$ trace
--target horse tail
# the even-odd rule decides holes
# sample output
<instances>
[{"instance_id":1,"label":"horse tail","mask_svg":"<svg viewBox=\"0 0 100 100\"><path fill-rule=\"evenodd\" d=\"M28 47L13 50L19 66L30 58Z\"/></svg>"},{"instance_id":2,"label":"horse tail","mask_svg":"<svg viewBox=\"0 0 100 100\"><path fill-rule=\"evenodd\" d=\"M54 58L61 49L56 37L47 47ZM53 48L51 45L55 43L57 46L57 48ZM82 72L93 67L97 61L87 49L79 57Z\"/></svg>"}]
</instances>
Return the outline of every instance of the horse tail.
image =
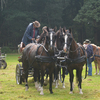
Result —
<instances>
[{"instance_id":1,"label":"horse tail","mask_svg":"<svg viewBox=\"0 0 100 100\"><path fill-rule=\"evenodd\" d=\"M85 78L83 79L86 79L87 75L87 60L86 62L86 67L85 74Z\"/></svg>"}]
</instances>

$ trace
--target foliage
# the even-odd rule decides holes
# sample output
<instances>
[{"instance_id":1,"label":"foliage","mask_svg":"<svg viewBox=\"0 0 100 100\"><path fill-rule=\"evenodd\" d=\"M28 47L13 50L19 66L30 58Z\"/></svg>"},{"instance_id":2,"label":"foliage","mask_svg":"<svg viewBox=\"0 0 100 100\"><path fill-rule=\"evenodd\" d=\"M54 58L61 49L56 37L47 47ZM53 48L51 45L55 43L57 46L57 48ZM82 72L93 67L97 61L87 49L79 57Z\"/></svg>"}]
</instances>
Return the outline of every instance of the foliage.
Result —
<instances>
[{"instance_id":1,"label":"foliage","mask_svg":"<svg viewBox=\"0 0 100 100\"><path fill-rule=\"evenodd\" d=\"M5 46L1 48L1 52L4 53L17 53L18 51L18 50L13 48L12 50L9 45L8 47L6 46Z\"/></svg>"},{"instance_id":2,"label":"foliage","mask_svg":"<svg viewBox=\"0 0 100 100\"><path fill-rule=\"evenodd\" d=\"M92 0L89 0L85 2L83 8L82 6L80 11L79 9L79 12L75 18L74 17L74 21L80 22L78 23L84 22L89 24L90 23L94 24L94 21L99 22L100 20L100 0L94 0L96 1Z\"/></svg>"},{"instance_id":3,"label":"foliage","mask_svg":"<svg viewBox=\"0 0 100 100\"><path fill-rule=\"evenodd\" d=\"M23 35L27 26L29 23L34 21L37 20L41 23L40 32L41 34L42 30L43 25L44 26L48 26L52 28L54 28L56 25L58 29L60 26L63 27L65 26L68 29L70 26L73 30L73 32L76 40L82 43L85 38L89 38L93 37L95 38L91 40L94 42L94 40L100 41L97 36L94 36L95 31L94 30L94 27L98 28L100 25L100 4L100 0L78 0L0 0L3 1L2 5L0 1L0 45L1 47L5 46L9 46L9 43L13 45L12 46L16 48L17 46L21 41ZM86 35L88 34L87 33L88 32L92 34ZM100 29L95 29L96 30L100 31L98 30ZM91 33L91 32L93 29L93 32ZM85 35L85 36L83 35L84 33ZM89 29L90 27L90 31Z\"/></svg>"},{"instance_id":4,"label":"foliage","mask_svg":"<svg viewBox=\"0 0 100 100\"><path fill-rule=\"evenodd\" d=\"M99 29L100 25L100 0L94 0L96 1L92 0L87 0L89 1L85 1L84 5L83 5L79 11L79 12L73 20L73 21L77 22L81 24L81 23L85 26L84 30L86 30L82 33L84 34L85 32L85 37L88 38L96 44L99 44L100 46L100 42L98 38L99 37L100 27ZM78 29L80 27L79 25Z\"/></svg>"}]
</instances>

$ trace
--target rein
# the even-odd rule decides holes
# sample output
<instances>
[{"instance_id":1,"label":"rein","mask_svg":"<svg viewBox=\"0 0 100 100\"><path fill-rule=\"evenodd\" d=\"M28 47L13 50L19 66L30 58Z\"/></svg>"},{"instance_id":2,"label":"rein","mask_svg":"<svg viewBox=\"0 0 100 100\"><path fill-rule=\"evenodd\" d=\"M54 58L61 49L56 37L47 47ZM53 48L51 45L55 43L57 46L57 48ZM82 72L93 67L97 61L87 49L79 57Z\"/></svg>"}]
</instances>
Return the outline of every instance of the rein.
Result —
<instances>
[{"instance_id":1,"label":"rein","mask_svg":"<svg viewBox=\"0 0 100 100\"><path fill-rule=\"evenodd\" d=\"M36 56L35 57L37 62L47 63L56 62L57 58L56 56L51 56L48 54L48 50L42 45L39 45L43 47L42 51L40 55L37 55L37 52L40 47L39 46L36 52ZM43 51L44 48L45 52L46 50L47 56L43 56L41 55Z\"/></svg>"}]
</instances>

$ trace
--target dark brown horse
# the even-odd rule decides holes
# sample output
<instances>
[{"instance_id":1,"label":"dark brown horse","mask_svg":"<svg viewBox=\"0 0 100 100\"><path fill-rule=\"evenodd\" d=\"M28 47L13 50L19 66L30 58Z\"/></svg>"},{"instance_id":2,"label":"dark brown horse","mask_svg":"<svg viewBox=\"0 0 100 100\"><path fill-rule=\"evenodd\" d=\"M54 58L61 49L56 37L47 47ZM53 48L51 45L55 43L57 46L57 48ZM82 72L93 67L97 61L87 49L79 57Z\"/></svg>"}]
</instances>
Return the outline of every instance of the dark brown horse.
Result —
<instances>
[{"instance_id":1,"label":"dark brown horse","mask_svg":"<svg viewBox=\"0 0 100 100\"><path fill-rule=\"evenodd\" d=\"M100 47L94 44L91 44L93 48L93 51L95 59L94 62L96 71L95 75L100 75ZM97 71L97 65L98 66L99 74Z\"/></svg>"},{"instance_id":2,"label":"dark brown horse","mask_svg":"<svg viewBox=\"0 0 100 100\"><path fill-rule=\"evenodd\" d=\"M59 27L61 28L56 32L56 39L55 46L57 49L56 54L58 57L55 68L55 81L56 85L55 88L59 88L58 87L59 73L63 75L60 76L61 79L59 80L61 80L63 88L65 88L65 83L64 82L65 76L66 66L62 66L60 63L60 60L64 59L64 56L66 56L66 53L63 52L64 40L64 35L63 28ZM61 71L62 69L62 73ZM62 77L63 78L61 78L61 77Z\"/></svg>"},{"instance_id":3,"label":"dark brown horse","mask_svg":"<svg viewBox=\"0 0 100 100\"><path fill-rule=\"evenodd\" d=\"M38 88L37 78L38 76L39 70L41 74L41 82L40 93L41 95L45 94L43 93L43 89L44 77L45 71L48 67L49 71L49 81L50 85L49 86L50 93L53 93L52 88L52 74L54 70L55 65L54 50L55 37L54 33L55 33L52 29L48 29L47 27L47 31L45 31L40 37L40 41L43 38L44 38L44 45L35 43L31 43L27 45L23 51L22 59L23 75L22 75L24 79L26 84L25 85L27 91L28 89L28 80L27 82L28 76L28 71L32 66L35 70L34 73L35 87ZM42 35L42 38L41 37Z\"/></svg>"},{"instance_id":4,"label":"dark brown horse","mask_svg":"<svg viewBox=\"0 0 100 100\"><path fill-rule=\"evenodd\" d=\"M70 79L69 78L70 82L70 94L74 93L73 92L73 80L74 76L73 71L75 68L76 72L76 76L79 89L79 93L82 94L83 94L81 85L82 81L82 73L83 67L86 62L85 50L84 50L82 45L78 44L77 44L72 35L71 30L71 29L67 30L64 30L65 35L65 39L63 40L65 40L65 44L63 48L63 49L67 54L68 52L68 57L66 57L66 59L64 63L68 66L67 67L69 73Z\"/></svg>"}]
</instances>

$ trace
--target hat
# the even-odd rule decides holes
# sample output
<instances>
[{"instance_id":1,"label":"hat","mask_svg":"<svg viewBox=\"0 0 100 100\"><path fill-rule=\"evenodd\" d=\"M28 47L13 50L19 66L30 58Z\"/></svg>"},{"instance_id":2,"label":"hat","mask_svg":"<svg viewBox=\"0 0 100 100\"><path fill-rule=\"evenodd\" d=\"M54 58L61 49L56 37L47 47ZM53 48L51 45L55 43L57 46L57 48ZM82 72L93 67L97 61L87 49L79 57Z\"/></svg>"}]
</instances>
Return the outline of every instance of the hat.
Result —
<instances>
[{"instance_id":1,"label":"hat","mask_svg":"<svg viewBox=\"0 0 100 100\"><path fill-rule=\"evenodd\" d=\"M38 28L40 27L40 23L37 21L33 22L33 23L37 29Z\"/></svg>"},{"instance_id":2,"label":"hat","mask_svg":"<svg viewBox=\"0 0 100 100\"><path fill-rule=\"evenodd\" d=\"M86 38L85 43L91 43L91 42L88 38L87 40Z\"/></svg>"}]
</instances>

